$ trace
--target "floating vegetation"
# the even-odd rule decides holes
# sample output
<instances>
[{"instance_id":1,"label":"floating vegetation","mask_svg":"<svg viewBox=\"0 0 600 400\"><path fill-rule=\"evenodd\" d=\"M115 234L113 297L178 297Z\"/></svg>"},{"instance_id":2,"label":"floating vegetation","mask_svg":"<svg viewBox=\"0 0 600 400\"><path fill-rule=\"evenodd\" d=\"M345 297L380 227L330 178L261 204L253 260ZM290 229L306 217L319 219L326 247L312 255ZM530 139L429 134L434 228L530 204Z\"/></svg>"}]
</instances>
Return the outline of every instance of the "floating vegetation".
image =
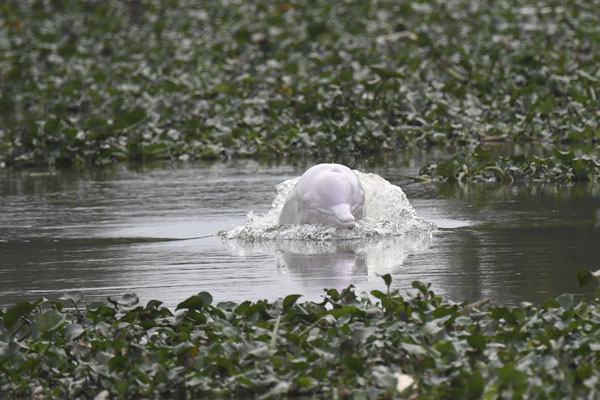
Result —
<instances>
[{"instance_id":1,"label":"floating vegetation","mask_svg":"<svg viewBox=\"0 0 600 400\"><path fill-rule=\"evenodd\" d=\"M598 0L557 2L547 0L509 1L399 2L386 0L368 2L290 1L164 1L160 0L116 1L7 1L0 6L0 165L55 164L105 164L120 160L276 157L298 154L372 153L404 147L505 141L594 142L599 138L600 52L600 26L597 22Z\"/></svg>"},{"instance_id":2,"label":"floating vegetation","mask_svg":"<svg viewBox=\"0 0 600 400\"><path fill-rule=\"evenodd\" d=\"M174 311L161 306L155 299L142 306L135 294L82 305L80 294L65 295L58 301L41 299L31 303L22 301L0 313L0 395L15 398L125 398L272 397L303 396L362 399L391 398L401 392L403 396L421 398L596 398L600 387L600 312L599 291L591 301L577 301L567 293L538 306L526 303L512 308L485 305L485 300L470 304L445 301L437 296L424 283L414 282L413 288L405 293L390 289L391 277L384 275L387 290L357 295L351 286L339 292L334 289L326 290L322 302L298 302L300 295L291 295L273 302L213 303L211 295L203 292L184 300ZM581 285L595 279L599 274L583 270L577 276Z\"/></svg>"},{"instance_id":3,"label":"floating vegetation","mask_svg":"<svg viewBox=\"0 0 600 400\"><path fill-rule=\"evenodd\" d=\"M573 182L597 182L600 178L600 160L595 156L586 155L576 156L572 150L562 151L557 148L553 148L553 155L548 157L540 157L533 155L521 155L505 157L493 157L490 150L479 147L467 155L459 154L445 161L431 163L421 169L421 179L426 180L432 179L447 182L511 182L526 180L560 183Z\"/></svg>"}]
</instances>

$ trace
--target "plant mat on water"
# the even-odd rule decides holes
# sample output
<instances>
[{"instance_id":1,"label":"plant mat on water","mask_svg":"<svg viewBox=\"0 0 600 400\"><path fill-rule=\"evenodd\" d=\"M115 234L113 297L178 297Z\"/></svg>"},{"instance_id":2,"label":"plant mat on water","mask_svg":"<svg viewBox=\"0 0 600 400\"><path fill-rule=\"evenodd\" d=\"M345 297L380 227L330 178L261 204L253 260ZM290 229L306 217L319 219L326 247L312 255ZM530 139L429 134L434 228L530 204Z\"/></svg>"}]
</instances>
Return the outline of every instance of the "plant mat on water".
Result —
<instances>
[{"instance_id":1,"label":"plant mat on water","mask_svg":"<svg viewBox=\"0 0 600 400\"><path fill-rule=\"evenodd\" d=\"M600 94L598 0L416 1L239 1L232 7L231 1L178 0L30 1L9 0L0 2L0 166L43 165L105 165L120 160L184 160L241 157L274 158L317 154L324 159L349 153L373 155L402 148L510 142L597 144L600 139L598 116Z\"/></svg>"},{"instance_id":2,"label":"plant mat on water","mask_svg":"<svg viewBox=\"0 0 600 400\"><path fill-rule=\"evenodd\" d=\"M321 302L298 302L300 295L291 295L275 301L220 302L214 305L210 294L203 292L182 301L173 312L154 299L143 306L135 294L89 303L82 309L79 294L64 295L59 301L40 299L31 303L23 301L0 312L0 394L2 398L94 398L98 399L232 397L282 398L299 397L370 399L381 398L597 398L599 389L600 319L599 290L590 301L576 301L569 293L547 301L540 306L524 303L517 307L489 306L483 311L484 302L470 304L443 300L431 291L429 285L416 281L406 293L391 289L391 276L385 275L387 292L378 291L357 295L351 285L340 291L327 289ZM586 270L577 274L581 285L600 275Z\"/></svg>"},{"instance_id":3,"label":"plant mat on water","mask_svg":"<svg viewBox=\"0 0 600 400\"><path fill-rule=\"evenodd\" d=\"M583 182L597 183L600 179L600 161L597 156L584 154L577 156L573 150L562 151L555 147L552 151L552 156L544 157L519 155L506 157L500 156L494 157L489 149L478 147L469 154L459 154L441 162L432 162L421 169L419 181L443 181L452 183L491 182L513 183L519 181L562 183Z\"/></svg>"}]
</instances>

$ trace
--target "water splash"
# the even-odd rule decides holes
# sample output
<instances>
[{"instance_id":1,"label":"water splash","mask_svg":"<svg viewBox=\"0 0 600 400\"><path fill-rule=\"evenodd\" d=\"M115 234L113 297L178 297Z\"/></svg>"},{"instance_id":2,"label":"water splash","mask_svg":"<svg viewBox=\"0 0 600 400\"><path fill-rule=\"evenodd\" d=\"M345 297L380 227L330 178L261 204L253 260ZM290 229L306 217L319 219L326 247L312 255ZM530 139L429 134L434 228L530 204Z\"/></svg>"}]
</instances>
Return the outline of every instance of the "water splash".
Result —
<instances>
[{"instance_id":1,"label":"water splash","mask_svg":"<svg viewBox=\"0 0 600 400\"><path fill-rule=\"evenodd\" d=\"M299 177L287 180L277 185L275 198L268 213L262 217L251 212L247 216L247 221L242 225L227 231L222 231L218 233L223 239L247 241L284 241L288 240L299 241L314 241L361 240L373 238L389 238L401 236L420 237L431 237L434 225L419 217L400 187L393 185L378 175L354 170L365 191L365 218L358 221L354 229L339 229L335 227L320 225L278 225L278 219L288 194L294 187Z\"/></svg>"}]
</instances>

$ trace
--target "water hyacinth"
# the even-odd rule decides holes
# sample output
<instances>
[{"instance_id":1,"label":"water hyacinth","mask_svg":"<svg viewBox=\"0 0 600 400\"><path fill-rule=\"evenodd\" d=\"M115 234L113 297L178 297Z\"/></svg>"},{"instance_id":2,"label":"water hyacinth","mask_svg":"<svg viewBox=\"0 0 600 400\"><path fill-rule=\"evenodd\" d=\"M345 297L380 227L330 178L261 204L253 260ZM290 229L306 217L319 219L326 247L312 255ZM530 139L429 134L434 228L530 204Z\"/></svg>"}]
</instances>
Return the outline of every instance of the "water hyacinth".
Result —
<instances>
[{"instance_id":1,"label":"water hyacinth","mask_svg":"<svg viewBox=\"0 0 600 400\"><path fill-rule=\"evenodd\" d=\"M485 142L520 141L587 143L598 141L599 52L600 30L596 13L600 1L558 3L546 0L510 1L456 1L445 5L431 0L401 3L389 0L349 2L310 1L306 2L222 1L211 2L142 0L126 3L116 0L80 2L71 0L58 2L6 1L0 7L0 165L60 164L99 165L125 160L255 157L276 158L293 154L376 153L410 146L459 145Z\"/></svg>"},{"instance_id":2,"label":"water hyacinth","mask_svg":"<svg viewBox=\"0 0 600 400\"><path fill-rule=\"evenodd\" d=\"M600 178L600 160L594 155L585 154L577 156L573 150L564 151L554 148L551 156L521 155L502 157L504 156L493 157L490 150L479 147L467 155L460 154L442 162L433 162L422 168L420 179L450 182L495 182L512 183L518 181L537 181L557 183L580 182L597 182Z\"/></svg>"},{"instance_id":3,"label":"water hyacinth","mask_svg":"<svg viewBox=\"0 0 600 400\"><path fill-rule=\"evenodd\" d=\"M410 397L429 398L501 398L596 397L600 388L599 367L600 304L598 294L588 301L576 301L571 295L563 295L537 306L527 303L512 308L486 305L486 301L457 303L445 301L433 293L425 283L413 282L413 289L403 293L391 287L391 276L385 275L387 293L379 291L357 295L351 286L341 291L326 289L322 302L300 302L300 295L291 295L279 300L235 303L225 302L214 304L211 294L202 292L181 302L175 310L162 307L160 301L153 300L142 306L134 294L83 305L79 295L69 295L58 301L41 299L32 303L22 302L0 312L0 394L5 398L151 398L244 397L273 398L301 396L362 399ZM583 270L577 277L582 285L594 279L599 274Z\"/></svg>"}]
</instances>

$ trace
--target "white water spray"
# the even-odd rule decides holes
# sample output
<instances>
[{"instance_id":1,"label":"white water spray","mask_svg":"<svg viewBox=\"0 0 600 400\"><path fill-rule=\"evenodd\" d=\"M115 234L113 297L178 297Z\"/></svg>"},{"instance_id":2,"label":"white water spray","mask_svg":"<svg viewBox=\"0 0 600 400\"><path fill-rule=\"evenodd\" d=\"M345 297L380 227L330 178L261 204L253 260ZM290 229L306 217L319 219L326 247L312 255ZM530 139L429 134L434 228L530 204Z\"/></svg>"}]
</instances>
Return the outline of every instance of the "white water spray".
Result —
<instances>
[{"instance_id":1,"label":"white water spray","mask_svg":"<svg viewBox=\"0 0 600 400\"><path fill-rule=\"evenodd\" d=\"M299 178L289 179L276 186L276 196L268 213L263 216L255 215L252 211L248 214L246 223L227 231L222 231L218 234L225 239L233 239L237 241L280 241L284 240L301 241L360 240L377 238L382 239L403 236L415 239L431 237L434 225L419 217L400 187L394 185L376 174L367 174L354 170L362 185L365 192L365 218L358 221L354 229L339 229L334 227L322 225L278 225L278 219L288 194L294 187Z\"/></svg>"}]
</instances>

